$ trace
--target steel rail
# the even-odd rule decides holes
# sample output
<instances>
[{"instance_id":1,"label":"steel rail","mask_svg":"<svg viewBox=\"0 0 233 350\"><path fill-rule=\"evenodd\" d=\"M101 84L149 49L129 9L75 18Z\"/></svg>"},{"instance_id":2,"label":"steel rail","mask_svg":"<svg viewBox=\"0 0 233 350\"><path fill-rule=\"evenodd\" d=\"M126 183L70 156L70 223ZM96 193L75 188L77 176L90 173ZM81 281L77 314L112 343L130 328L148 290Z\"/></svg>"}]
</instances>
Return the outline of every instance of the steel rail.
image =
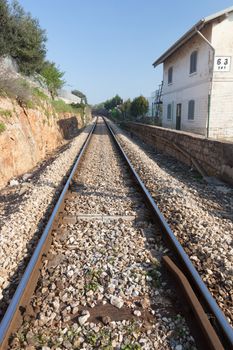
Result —
<instances>
[{"instance_id":1,"label":"steel rail","mask_svg":"<svg viewBox=\"0 0 233 350\"><path fill-rule=\"evenodd\" d=\"M182 263L187 271L192 281L199 292L201 296L212 313L216 319L221 332L224 336L224 340L229 345L229 349L233 349L233 329L230 325L225 316L217 304L213 297L186 253L172 231L169 225L166 221L148 190L137 173L119 142L112 128L103 116L104 121L110 132L117 146L120 150L132 173L143 193L152 210L160 224L162 230L166 237L172 245L175 252L179 259Z\"/></svg>"},{"instance_id":2,"label":"steel rail","mask_svg":"<svg viewBox=\"0 0 233 350\"><path fill-rule=\"evenodd\" d=\"M97 119L91 129L81 149L64 187L54 208L47 224L41 236L33 254L29 262L18 286L9 305L3 318L0 325L0 349L4 349L8 340L9 332L13 324L14 319L17 312L18 312L21 305L21 301L22 299L31 277L34 271L35 267L42 255L42 252L47 241L48 236L51 232L57 216L63 203L66 194L70 184L84 153L89 143L97 123Z\"/></svg>"}]
</instances>

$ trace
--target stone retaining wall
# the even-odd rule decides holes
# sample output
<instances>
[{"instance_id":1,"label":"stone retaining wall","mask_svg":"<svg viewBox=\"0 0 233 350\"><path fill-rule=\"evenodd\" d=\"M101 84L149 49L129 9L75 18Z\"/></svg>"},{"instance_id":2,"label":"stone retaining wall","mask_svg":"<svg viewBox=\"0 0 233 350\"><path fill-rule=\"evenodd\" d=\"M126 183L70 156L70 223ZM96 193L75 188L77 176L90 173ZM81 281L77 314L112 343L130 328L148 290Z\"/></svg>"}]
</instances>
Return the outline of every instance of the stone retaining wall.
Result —
<instances>
[{"instance_id":1,"label":"stone retaining wall","mask_svg":"<svg viewBox=\"0 0 233 350\"><path fill-rule=\"evenodd\" d=\"M130 122L123 125L125 129L136 135L146 143L152 145L157 150L166 153L189 165L194 165L200 172L209 176L215 176L233 185L233 143L221 141L205 139L204 137L194 134L143 124Z\"/></svg>"}]
</instances>

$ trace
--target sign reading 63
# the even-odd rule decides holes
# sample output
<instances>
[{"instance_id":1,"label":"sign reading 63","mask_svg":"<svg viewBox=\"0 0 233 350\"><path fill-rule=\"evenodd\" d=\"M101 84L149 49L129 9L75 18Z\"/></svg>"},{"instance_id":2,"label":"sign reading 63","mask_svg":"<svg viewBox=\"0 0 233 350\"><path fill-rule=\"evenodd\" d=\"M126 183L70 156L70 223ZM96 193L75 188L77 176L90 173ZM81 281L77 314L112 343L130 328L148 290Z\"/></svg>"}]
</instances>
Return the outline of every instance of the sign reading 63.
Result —
<instances>
[{"instance_id":1,"label":"sign reading 63","mask_svg":"<svg viewBox=\"0 0 233 350\"><path fill-rule=\"evenodd\" d=\"M222 71L228 72L230 71L231 57L229 56L217 56L215 57L214 66L214 71L219 71L224 72Z\"/></svg>"}]
</instances>

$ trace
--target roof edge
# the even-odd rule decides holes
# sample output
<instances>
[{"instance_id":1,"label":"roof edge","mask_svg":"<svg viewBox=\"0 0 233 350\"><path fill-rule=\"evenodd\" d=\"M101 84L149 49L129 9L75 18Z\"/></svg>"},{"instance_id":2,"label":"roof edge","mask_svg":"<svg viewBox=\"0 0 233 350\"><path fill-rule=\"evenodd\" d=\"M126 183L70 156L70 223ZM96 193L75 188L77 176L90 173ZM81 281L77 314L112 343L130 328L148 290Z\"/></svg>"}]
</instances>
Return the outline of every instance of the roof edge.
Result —
<instances>
[{"instance_id":1,"label":"roof edge","mask_svg":"<svg viewBox=\"0 0 233 350\"><path fill-rule=\"evenodd\" d=\"M181 37L168 49L152 64L155 67L162 63L168 57L181 46L190 39L190 38L196 34L196 30L200 30L201 28L205 23L205 19L203 19L199 21L190 29Z\"/></svg>"},{"instance_id":2,"label":"roof edge","mask_svg":"<svg viewBox=\"0 0 233 350\"><path fill-rule=\"evenodd\" d=\"M153 64L154 68L160 64L164 62L164 60L170 56L172 54L180 47L185 43L193 36L195 35L197 30L199 30L206 24L214 20L215 19L227 14L231 12L233 12L233 6L227 8L216 13L206 17L200 20L193 26L169 48L156 60L155 60Z\"/></svg>"}]
</instances>

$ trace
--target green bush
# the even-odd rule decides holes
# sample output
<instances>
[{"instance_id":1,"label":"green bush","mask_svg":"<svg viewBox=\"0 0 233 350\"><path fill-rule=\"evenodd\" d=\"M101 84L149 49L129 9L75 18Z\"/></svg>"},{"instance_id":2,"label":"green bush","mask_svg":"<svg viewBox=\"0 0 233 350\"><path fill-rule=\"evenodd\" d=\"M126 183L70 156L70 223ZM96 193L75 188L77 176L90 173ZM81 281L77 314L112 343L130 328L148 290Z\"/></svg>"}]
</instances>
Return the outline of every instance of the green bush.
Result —
<instances>
[{"instance_id":1,"label":"green bush","mask_svg":"<svg viewBox=\"0 0 233 350\"><path fill-rule=\"evenodd\" d=\"M6 127L4 123L0 122L0 133L4 132L6 128Z\"/></svg>"},{"instance_id":2,"label":"green bush","mask_svg":"<svg viewBox=\"0 0 233 350\"><path fill-rule=\"evenodd\" d=\"M74 105L68 104L66 103L62 100L51 100L51 103L54 108L56 112L60 113L64 113L67 112L77 114L77 113L81 114L81 117L84 113L84 109L80 107L74 107Z\"/></svg>"},{"instance_id":3,"label":"green bush","mask_svg":"<svg viewBox=\"0 0 233 350\"><path fill-rule=\"evenodd\" d=\"M72 114L73 110L73 107L71 105L67 104L62 100L52 100L51 102L56 112L60 113L61 112L71 112Z\"/></svg>"},{"instance_id":4,"label":"green bush","mask_svg":"<svg viewBox=\"0 0 233 350\"><path fill-rule=\"evenodd\" d=\"M48 96L42 91L38 88L34 88L33 91L33 96L39 99L44 100L48 100Z\"/></svg>"},{"instance_id":5,"label":"green bush","mask_svg":"<svg viewBox=\"0 0 233 350\"><path fill-rule=\"evenodd\" d=\"M10 118L12 116L12 112L9 110L5 110L0 108L0 116L4 116L6 118Z\"/></svg>"}]
</instances>

